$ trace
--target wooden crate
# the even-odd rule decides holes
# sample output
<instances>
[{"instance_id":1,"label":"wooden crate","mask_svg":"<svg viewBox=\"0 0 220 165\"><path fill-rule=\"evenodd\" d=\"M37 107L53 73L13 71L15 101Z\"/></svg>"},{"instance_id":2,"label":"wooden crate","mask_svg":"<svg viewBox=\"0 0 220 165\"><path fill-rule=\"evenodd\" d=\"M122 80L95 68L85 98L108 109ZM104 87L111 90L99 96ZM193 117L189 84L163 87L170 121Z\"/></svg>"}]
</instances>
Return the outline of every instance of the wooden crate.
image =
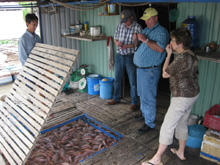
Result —
<instances>
[{"instance_id":1,"label":"wooden crate","mask_svg":"<svg viewBox=\"0 0 220 165\"><path fill-rule=\"evenodd\" d=\"M14 83L8 95L0 108L0 149L11 165L24 164L33 148L44 125L51 111L51 109L57 97L62 90L68 75L69 75L74 64L79 54L78 50L64 48L43 44L37 43L32 52Z\"/></svg>"},{"instance_id":2,"label":"wooden crate","mask_svg":"<svg viewBox=\"0 0 220 165\"><path fill-rule=\"evenodd\" d=\"M203 158L217 163L220 164L220 132L214 131L210 129L205 133L203 140L201 150L200 157L202 157Z\"/></svg>"}]
</instances>

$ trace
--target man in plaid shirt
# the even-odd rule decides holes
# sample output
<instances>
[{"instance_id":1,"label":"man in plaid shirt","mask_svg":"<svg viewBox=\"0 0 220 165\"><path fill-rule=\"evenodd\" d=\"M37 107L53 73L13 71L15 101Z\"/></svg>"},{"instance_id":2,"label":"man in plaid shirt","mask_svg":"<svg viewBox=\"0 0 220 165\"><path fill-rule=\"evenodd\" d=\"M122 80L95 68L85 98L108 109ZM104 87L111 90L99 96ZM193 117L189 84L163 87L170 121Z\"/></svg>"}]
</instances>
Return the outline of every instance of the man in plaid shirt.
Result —
<instances>
[{"instance_id":1,"label":"man in plaid shirt","mask_svg":"<svg viewBox=\"0 0 220 165\"><path fill-rule=\"evenodd\" d=\"M137 90L136 77L136 67L133 62L134 53L136 45L133 42L133 36L135 33L139 34L142 30L141 26L133 20L135 18L130 10L123 10L121 14L121 22L117 27L114 36L114 41L117 47L117 53L115 61L115 75L114 88L114 92L113 99L107 104L113 105L120 102L121 96L122 85L121 83L124 73L124 69L126 69L129 80L130 86L130 92L132 100L131 103L130 110L132 111L136 110L138 102Z\"/></svg>"}]
</instances>

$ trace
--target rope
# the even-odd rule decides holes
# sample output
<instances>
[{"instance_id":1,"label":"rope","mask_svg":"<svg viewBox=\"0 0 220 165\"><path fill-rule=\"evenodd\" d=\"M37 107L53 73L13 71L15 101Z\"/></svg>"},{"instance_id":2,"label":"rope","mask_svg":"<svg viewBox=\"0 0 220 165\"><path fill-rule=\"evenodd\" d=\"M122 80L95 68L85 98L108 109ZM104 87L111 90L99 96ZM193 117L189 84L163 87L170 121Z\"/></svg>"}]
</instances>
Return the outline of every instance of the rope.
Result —
<instances>
[{"instance_id":1,"label":"rope","mask_svg":"<svg viewBox=\"0 0 220 165\"><path fill-rule=\"evenodd\" d=\"M107 5L105 4L111 0L100 0L99 3L100 4L90 6L74 5L66 3L61 2L58 0L49 0L52 1L54 3L56 3L64 7L72 9L78 11L86 11L95 9L105 5ZM138 6L144 6L150 4L148 3L134 3L136 4L132 3L115 3L122 6L127 6L131 7Z\"/></svg>"},{"instance_id":2,"label":"rope","mask_svg":"<svg viewBox=\"0 0 220 165\"><path fill-rule=\"evenodd\" d=\"M99 4L90 6L86 6L74 5L61 2L57 0L49 0L51 1L67 8L68 8L78 11L86 11L95 9L100 7L104 5L109 1L111 0L100 0Z\"/></svg>"},{"instance_id":3,"label":"rope","mask_svg":"<svg viewBox=\"0 0 220 165\"><path fill-rule=\"evenodd\" d=\"M123 3L115 3L122 6L127 6L131 7L138 6L144 6L149 4L151 3L135 3L135 6L134 3L125 3L127 4Z\"/></svg>"}]
</instances>

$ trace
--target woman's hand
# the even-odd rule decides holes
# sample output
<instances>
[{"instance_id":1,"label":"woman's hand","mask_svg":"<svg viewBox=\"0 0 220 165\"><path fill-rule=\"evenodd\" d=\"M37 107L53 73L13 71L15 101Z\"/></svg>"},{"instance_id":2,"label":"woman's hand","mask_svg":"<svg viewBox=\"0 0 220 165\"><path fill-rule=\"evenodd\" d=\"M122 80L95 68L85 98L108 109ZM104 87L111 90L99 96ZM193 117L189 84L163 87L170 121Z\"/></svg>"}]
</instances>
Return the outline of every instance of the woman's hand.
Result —
<instances>
[{"instance_id":1,"label":"woman's hand","mask_svg":"<svg viewBox=\"0 0 220 165\"><path fill-rule=\"evenodd\" d=\"M167 58L170 58L172 53L172 48L171 44L168 44L166 48L167 54Z\"/></svg>"}]
</instances>

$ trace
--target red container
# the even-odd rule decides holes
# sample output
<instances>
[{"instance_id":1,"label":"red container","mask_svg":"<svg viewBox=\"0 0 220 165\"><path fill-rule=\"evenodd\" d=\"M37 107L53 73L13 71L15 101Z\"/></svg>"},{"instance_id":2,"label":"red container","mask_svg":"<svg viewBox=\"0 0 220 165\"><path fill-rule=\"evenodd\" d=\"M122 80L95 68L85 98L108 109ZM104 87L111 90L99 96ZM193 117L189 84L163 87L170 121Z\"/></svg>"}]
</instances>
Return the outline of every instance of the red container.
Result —
<instances>
[{"instance_id":1,"label":"red container","mask_svg":"<svg viewBox=\"0 0 220 165\"><path fill-rule=\"evenodd\" d=\"M203 125L211 129L215 130L220 131L220 105L216 105L218 104L215 105L205 112L205 116Z\"/></svg>"}]
</instances>

